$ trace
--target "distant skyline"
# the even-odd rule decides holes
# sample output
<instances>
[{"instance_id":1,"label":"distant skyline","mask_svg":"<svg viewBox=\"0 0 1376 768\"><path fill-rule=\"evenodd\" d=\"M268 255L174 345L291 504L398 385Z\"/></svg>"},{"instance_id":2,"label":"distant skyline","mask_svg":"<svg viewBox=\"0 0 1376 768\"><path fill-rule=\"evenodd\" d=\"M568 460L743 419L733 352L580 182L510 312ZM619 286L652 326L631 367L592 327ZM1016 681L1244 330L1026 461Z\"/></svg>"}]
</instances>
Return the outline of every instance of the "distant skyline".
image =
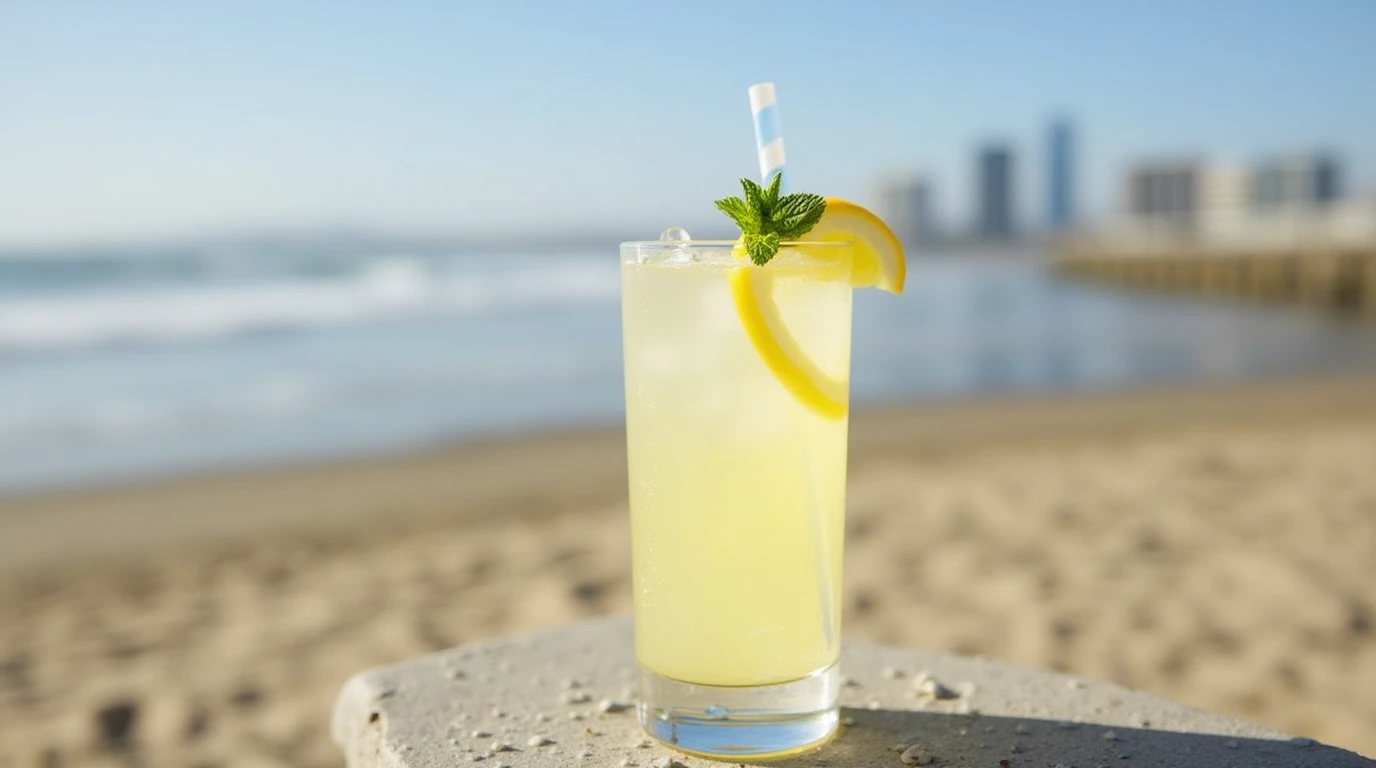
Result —
<instances>
[{"instance_id":1,"label":"distant skyline","mask_svg":"<svg viewBox=\"0 0 1376 768\"><path fill-rule=\"evenodd\" d=\"M549 235L562 231L623 231L626 239L652 237L665 225L719 226L710 203L756 169L746 86L765 79L776 82L793 187L876 204L882 178L918 171L931 180L932 211L942 229L966 229L976 216L973 165L980 145L1006 142L1014 151L1016 222L1043 222L1046 209L1045 130L1052 117L1066 115L1075 127L1076 217L1091 218L1118 208L1121 174L1131 162L1154 157L1210 157L1244 163L1293 150L1331 151L1342 162L1344 188L1359 192L1376 186L1376 3L1149 2L1008 4L859 3L846 6L800 0L786 6L708 1L673 7L630 2L494 4L69 1L0 3L0 246L162 239L245 231L348 229L423 236Z\"/></svg>"}]
</instances>

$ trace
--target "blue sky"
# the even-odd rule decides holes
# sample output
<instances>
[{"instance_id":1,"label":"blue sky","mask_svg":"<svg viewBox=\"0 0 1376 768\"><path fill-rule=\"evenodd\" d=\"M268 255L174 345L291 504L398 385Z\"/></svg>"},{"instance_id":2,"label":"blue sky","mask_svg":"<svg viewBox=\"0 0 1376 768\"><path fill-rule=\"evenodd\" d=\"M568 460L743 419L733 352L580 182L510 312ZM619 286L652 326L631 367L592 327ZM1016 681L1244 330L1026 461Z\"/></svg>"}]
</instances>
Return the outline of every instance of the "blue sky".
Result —
<instances>
[{"instance_id":1,"label":"blue sky","mask_svg":"<svg viewBox=\"0 0 1376 768\"><path fill-rule=\"evenodd\" d=\"M1347 162L1349 187L1372 188L1376 178L1376 2L883 2L585 2L70 2L0 2L0 244L159 238L250 229L354 226L401 233L484 234L599 229L649 237L663 225L714 221L710 200L733 191L736 177L755 174L746 86L763 79L777 82L793 187L870 202L877 178L914 169L932 175L941 219L953 226L969 221L974 148L987 139L1005 139L1015 146L1022 221L1040 218L1045 122L1057 110L1072 115L1079 131L1080 199L1090 214L1114 210L1124 164L1143 157L1195 155L1246 162L1272 151L1331 147Z\"/></svg>"}]
</instances>

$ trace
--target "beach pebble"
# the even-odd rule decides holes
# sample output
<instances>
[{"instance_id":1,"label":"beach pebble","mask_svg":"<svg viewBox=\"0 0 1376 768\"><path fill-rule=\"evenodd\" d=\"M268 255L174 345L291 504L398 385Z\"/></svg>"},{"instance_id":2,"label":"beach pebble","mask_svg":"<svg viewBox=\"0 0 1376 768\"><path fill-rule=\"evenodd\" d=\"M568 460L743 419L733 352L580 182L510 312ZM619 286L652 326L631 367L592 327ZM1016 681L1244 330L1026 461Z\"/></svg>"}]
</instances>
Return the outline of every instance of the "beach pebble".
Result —
<instances>
[{"instance_id":1,"label":"beach pebble","mask_svg":"<svg viewBox=\"0 0 1376 768\"><path fill-rule=\"evenodd\" d=\"M932 763L933 759L932 755L919 745L911 745L900 754L900 760L906 765L926 765Z\"/></svg>"},{"instance_id":2,"label":"beach pebble","mask_svg":"<svg viewBox=\"0 0 1376 768\"><path fill-rule=\"evenodd\" d=\"M537 735L529 738L526 743L531 747L541 747L553 745L555 742L551 739L542 735Z\"/></svg>"},{"instance_id":3,"label":"beach pebble","mask_svg":"<svg viewBox=\"0 0 1376 768\"><path fill-rule=\"evenodd\" d=\"M1121 740L1117 732L1113 730L1109 730L1101 733L1101 738L1107 741L1119 741Z\"/></svg>"},{"instance_id":4,"label":"beach pebble","mask_svg":"<svg viewBox=\"0 0 1376 768\"><path fill-rule=\"evenodd\" d=\"M1239 748L1239 743L1235 740L1230 740L1225 743L1225 747L1229 749L1234 749L1234 750Z\"/></svg>"},{"instance_id":5,"label":"beach pebble","mask_svg":"<svg viewBox=\"0 0 1376 768\"><path fill-rule=\"evenodd\" d=\"M915 677L915 686L919 694L941 700L955 699L959 696L954 690L939 681L928 673L924 671Z\"/></svg>"},{"instance_id":6,"label":"beach pebble","mask_svg":"<svg viewBox=\"0 0 1376 768\"><path fill-rule=\"evenodd\" d=\"M1023 752L1023 746L1019 743L1014 743L1008 750L1010 754L1018 754Z\"/></svg>"},{"instance_id":7,"label":"beach pebble","mask_svg":"<svg viewBox=\"0 0 1376 768\"><path fill-rule=\"evenodd\" d=\"M490 747L489 751L494 753L509 752L517 751L515 747L507 743L497 742L493 742Z\"/></svg>"},{"instance_id":8,"label":"beach pebble","mask_svg":"<svg viewBox=\"0 0 1376 768\"><path fill-rule=\"evenodd\" d=\"M839 721L842 726L850 727L856 724L855 718L847 716L849 717L844 717Z\"/></svg>"},{"instance_id":9,"label":"beach pebble","mask_svg":"<svg viewBox=\"0 0 1376 768\"><path fill-rule=\"evenodd\" d=\"M598 705L599 711L603 713L619 713L631 708L630 704L626 702L603 698Z\"/></svg>"},{"instance_id":10,"label":"beach pebble","mask_svg":"<svg viewBox=\"0 0 1376 768\"><path fill-rule=\"evenodd\" d=\"M860 683L854 678L849 676L842 677L842 685L845 687L860 687Z\"/></svg>"},{"instance_id":11,"label":"beach pebble","mask_svg":"<svg viewBox=\"0 0 1376 768\"><path fill-rule=\"evenodd\" d=\"M590 702L592 699L591 695L585 691L577 690L566 692L562 698L563 703L568 704L581 704Z\"/></svg>"},{"instance_id":12,"label":"beach pebble","mask_svg":"<svg viewBox=\"0 0 1376 768\"><path fill-rule=\"evenodd\" d=\"M571 711L567 713L568 719L578 721L584 720L586 716L583 712L577 711Z\"/></svg>"},{"instance_id":13,"label":"beach pebble","mask_svg":"<svg viewBox=\"0 0 1376 768\"><path fill-rule=\"evenodd\" d=\"M903 677L904 673L900 670L894 667L885 667L882 672L882 676L887 679L898 679Z\"/></svg>"},{"instance_id":14,"label":"beach pebble","mask_svg":"<svg viewBox=\"0 0 1376 768\"><path fill-rule=\"evenodd\" d=\"M567 679L567 678L561 681L561 687L565 690L574 690L582 688L583 684L579 681L575 679Z\"/></svg>"},{"instance_id":15,"label":"beach pebble","mask_svg":"<svg viewBox=\"0 0 1376 768\"><path fill-rule=\"evenodd\" d=\"M676 759L666 756L658 760L653 764L655 768L688 768L685 764Z\"/></svg>"},{"instance_id":16,"label":"beach pebble","mask_svg":"<svg viewBox=\"0 0 1376 768\"><path fill-rule=\"evenodd\" d=\"M1081 681L1076 679L1072 679L1066 681L1066 688L1069 690L1081 690L1085 688L1085 684Z\"/></svg>"},{"instance_id":17,"label":"beach pebble","mask_svg":"<svg viewBox=\"0 0 1376 768\"><path fill-rule=\"evenodd\" d=\"M1023 723L1017 723L1014 727L1014 732L1018 734L1028 734L1032 731Z\"/></svg>"},{"instance_id":18,"label":"beach pebble","mask_svg":"<svg viewBox=\"0 0 1376 768\"><path fill-rule=\"evenodd\" d=\"M477 738L487 738L492 736L492 733L484 729L476 729L471 732L471 737L476 739Z\"/></svg>"}]
</instances>

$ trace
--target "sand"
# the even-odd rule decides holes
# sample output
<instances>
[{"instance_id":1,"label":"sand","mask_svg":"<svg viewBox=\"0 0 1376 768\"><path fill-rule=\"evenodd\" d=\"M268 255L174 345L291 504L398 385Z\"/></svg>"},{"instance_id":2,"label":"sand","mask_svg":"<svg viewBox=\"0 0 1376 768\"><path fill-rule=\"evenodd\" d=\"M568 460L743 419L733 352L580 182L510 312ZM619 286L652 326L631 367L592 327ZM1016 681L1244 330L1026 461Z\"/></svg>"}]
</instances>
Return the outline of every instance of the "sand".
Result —
<instances>
[{"instance_id":1,"label":"sand","mask_svg":"<svg viewBox=\"0 0 1376 768\"><path fill-rule=\"evenodd\" d=\"M853 416L845 633L888 643L977 654L1111 681L1376 755L1376 379L1360 378L1206 390L878 409ZM0 766L337 766L342 761L326 735L330 703L343 680L354 671L469 641L630 609L623 439L614 429L476 442L399 458L207 477L4 502L0 513Z\"/></svg>"}]
</instances>

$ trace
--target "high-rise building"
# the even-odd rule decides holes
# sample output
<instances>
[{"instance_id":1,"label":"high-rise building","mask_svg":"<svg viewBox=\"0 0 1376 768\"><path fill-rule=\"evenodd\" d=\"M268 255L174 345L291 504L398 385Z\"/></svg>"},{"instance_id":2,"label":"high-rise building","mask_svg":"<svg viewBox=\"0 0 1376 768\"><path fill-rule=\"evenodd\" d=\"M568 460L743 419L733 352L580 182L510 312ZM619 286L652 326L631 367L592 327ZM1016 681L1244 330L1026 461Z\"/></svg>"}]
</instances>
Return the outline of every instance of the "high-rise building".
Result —
<instances>
[{"instance_id":1,"label":"high-rise building","mask_svg":"<svg viewBox=\"0 0 1376 768\"><path fill-rule=\"evenodd\" d=\"M1134 221L1158 231L1192 232L1197 217L1201 167L1198 163L1186 161L1145 164L1130 169L1125 180L1125 211Z\"/></svg>"},{"instance_id":2,"label":"high-rise building","mask_svg":"<svg viewBox=\"0 0 1376 768\"><path fill-rule=\"evenodd\" d=\"M1074 137L1072 127L1066 118L1058 118L1051 123L1048 133L1047 176L1047 226L1051 232L1063 231L1071 227L1074 217Z\"/></svg>"},{"instance_id":3,"label":"high-rise building","mask_svg":"<svg viewBox=\"0 0 1376 768\"><path fill-rule=\"evenodd\" d=\"M1336 160L1328 155L1314 153L1310 154L1300 154L1269 160L1258 165L1254 174L1252 198L1255 205L1262 210L1293 207L1309 207L1334 201L1340 195L1340 172Z\"/></svg>"},{"instance_id":4,"label":"high-rise building","mask_svg":"<svg viewBox=\"0 0 1376 768\"><path fill-rule=\"evenodd\" d=\"M891 179L883 183L880 189L880 213L903 243L909 247L928 244L936 239L931 207L931 187L923 177L913 175Z\"/></svg>"},{"instance_id":5,"label":"high-rise building","mask_svg":"<svg viewBox=\"0 0 1376 768\"><path fill-rule=\"evenodd\" d=\"M986 146L978 153L977 215L975 234L980 237L1000 239L1011 237L1014 233L1013 210L1013 158L1011 149L1005 145L992 144Z\"/></svg>"}]
</instances>

